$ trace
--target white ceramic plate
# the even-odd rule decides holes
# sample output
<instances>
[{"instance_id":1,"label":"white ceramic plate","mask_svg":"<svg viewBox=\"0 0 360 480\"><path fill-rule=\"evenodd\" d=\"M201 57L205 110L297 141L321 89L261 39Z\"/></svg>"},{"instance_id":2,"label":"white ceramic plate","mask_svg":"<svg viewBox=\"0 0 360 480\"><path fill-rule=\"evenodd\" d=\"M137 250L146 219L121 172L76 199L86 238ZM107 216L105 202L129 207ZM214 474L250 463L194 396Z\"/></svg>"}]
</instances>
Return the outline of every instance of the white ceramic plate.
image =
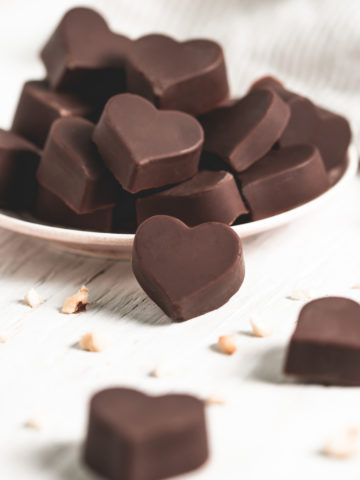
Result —
<instances>
[{"instance_id":1,"label":"white ceramic plate","mask_svg":"<svg viewBox=\"0 0 360 480\"><path fill-rule=\"evenodd\" d=\"M9 230L33 237L49 241L72 251L83 254L111 258L130 259L132 247L134 235L130 234L104 233L81 231L39 224L12 213L0 210L0 227ZM232 227L241 238L249 237L289 223L306 214L340 192L356 173L358 165L358 152L353 144L349 149L347 168L335 185L322 195L317 198L289 211L261 220Z\"/></svg>"}]
</instances>

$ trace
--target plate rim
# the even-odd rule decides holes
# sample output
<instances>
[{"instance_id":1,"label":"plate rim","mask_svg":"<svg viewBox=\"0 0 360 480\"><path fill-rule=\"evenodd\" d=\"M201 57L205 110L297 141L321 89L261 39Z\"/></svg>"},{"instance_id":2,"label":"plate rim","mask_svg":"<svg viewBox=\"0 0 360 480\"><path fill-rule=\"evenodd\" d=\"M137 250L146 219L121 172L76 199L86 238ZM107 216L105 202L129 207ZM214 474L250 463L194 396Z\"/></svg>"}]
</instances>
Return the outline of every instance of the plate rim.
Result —
<instances>
[{"instance_id":1,"label":"plate rim","mask_svg":"<svg viewBox=\"0 0 360 480\"><path fill-rule=\"evenodd\" d=\"M0 211L0 228L33 237L58 243L85 244L89 245L94 244L98 246L131 246L135 235L131 233L106 233L78 230L71 229L34 222L18 218L7 214L3 211ZM349 179L355 176L358 166L358 153L354 143L351 143L348 150L348 165L338 182L320 196L288 211L263 219L243 224L232 226L234 230L242 239L277 227L283 225L296 218L305 214L313 208L328 199L342 189Z\"/></svg>"}]
</instances>

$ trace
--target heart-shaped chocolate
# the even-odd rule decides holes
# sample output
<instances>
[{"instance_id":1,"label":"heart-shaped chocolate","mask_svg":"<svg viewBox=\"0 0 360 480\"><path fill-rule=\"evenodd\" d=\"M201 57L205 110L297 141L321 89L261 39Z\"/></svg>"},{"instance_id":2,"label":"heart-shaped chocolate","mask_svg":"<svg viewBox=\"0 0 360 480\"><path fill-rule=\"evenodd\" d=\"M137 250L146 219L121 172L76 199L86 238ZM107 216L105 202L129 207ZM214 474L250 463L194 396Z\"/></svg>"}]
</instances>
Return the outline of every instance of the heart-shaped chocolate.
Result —
<instances>
[{"instance_id":1,"label":"heart-shaped chocolate","mask_svg":"<svg viewBox=\"0 0 360 480\"><path fill-rule=\"evenodd\" d=\"M46 223L63 227L82 230L107 233L112 231L114 220L114 207L106 207L100 210L85 214L78 214L72 209L59 197L47 189L38 184L36 199L35 217Z\"/></svg>"},{"instance_id":2,"label":"heart-shaped chocolate","mask_svg":"<svg viewBox=\"0 0 360 480\"><path fill-rule=\"evenodd\" d=\"M57 119L52 126L41 159L37 174L38 183L56 195L73 210L78 214L86 214L115 206L118 185L110 173L105 167L92 141L94 126L90 121L77 117Z\"/></svg>"},{"instance_id":3,"label":"heart-shaped chocolate","mask_svg":"<svg viewBox=\"0 0 360 480\"><path fill-rule=\"evenodd\" d=\"M251 92L241 99L218 108L205 115L201 116L199 120L204 129L205 135L204 150L209 154L218 156L234 170L240 172L245 170L270 151L274 144L278 141L286 127L290 117L290 109L282 99L274 92L268 89L259 89Z\"/></svg>"},{"instance_id":4,"label":"heart-shaped chocolate","mask_svg":"<svg viewBox=\"0 0 360 480\"><path fill-rule=\"evenodd\" d=\"M92 399L90 405L88 432L85 447L84 461L94 470L110 480L136 480L161 479L187 472L201 466L208 458L208 448L206 426L204 411L204 403L195 397L177 394L151 397L138 391L122 388L112 388L97 393Z\"/></svg>"},{"instance_id":5,"label":"heart-shaped chocolate","mask_svg":"<svg viewBox=\"0 0 360 480\"><path fill-rule=\"evenodd\" d=\"M44 147L51 126L54 121L59 118L78 116L93 120L96 116L96 110L92 105L75 95L63 92L57 92L50 89L46 81L29 81L24 84L13 122L12 131L21 135L41 148ZM34 122L34 111L36 111L36 122Z\"/></svg>"},{"instance_id":6,"label":"heart-shaped chocolate","mask_svg":"<svg viewBox=\"0 0 360 480\"><path fill-rule=\"evenodd\" d=\"M98 102L106 100L111 96L124 90L125 81L124 64L126 53L130 43L128 38L112 33L105 21L95 10L80 7L72 9L66 13L50 39L41 52L41 57L47 70L47 78L52 88L58 90L64 90L77 93L94 101Z\"/></svg>"},{"instance_id":7,"label":"heart-shaped chocolate","mask_svg":"<svg viewBox=\"0 0 360 480\"><path fill-rule=\"evenodd\" d=\"M351 139L351 130L348 121L340 115L335 114L327 110L317 107L316 114L318 121L317 129L314 137L313 142L318 148L322 156L332 184L334 184L340 177L347 163L347 152Z\"/></svg>"},{"instance_id":8,"label":"heart-shaped chocolate","mask_svg":"<svg viewBox=\"0 0 360 480\"><path fill-rule=\"evenodd\" d=\"M203 140L203 132L201 126L196 119L186 113L175 111L159 111L150 102L143 98L132 94L122 94L113 97L109 100L95 129L93 138L104 161L124 189L132 193L147 189L178 183L188 179L197 173Z\"/></svg>"},{"instance_id":9,"label":"heart-shaped chocolate","mask_svg":"<svg viewBox=\"0 0 360 480\"><path fill-rule=\"evenodd\" d=\"M253 90L258 89L268 88L274 91L287 103L290 108L291 113L289 122L279 141L279 145L283 147L301 144L313 144L318 148L323 159L326 168L329 173L333 183L338 177L336 173L346 162L346 155L351 139L351 132L349 124L345 118L339 115L324 109L317 106L308 99L293 92L287 90L278 80L271 77L264 77L256 82L252 87Z\"/></svg>"},{"instance_id":10,"label":"heart-shaped chocolate","mask_svg":"<svg viewBox=\"0 0 360 480\"><path fill-rule=\"evenodd\" d=\"M327 297L314 300L305 305L300 313L297 325L289 345L285 368L285 373L306 380L325 384L360 385L360 305L356 302L347 298L335 297Z\"/></svg>"},{"instance_id":11,"label":"heart-shaped chocolate","mask_svg":"<svg viewBox=\"0 0 360 480\"><path fill-rule=\"evenodd\" d=\"M138 198L136 202L137 221L140 223L151 216L158 215L168 215L178 218L189 226L193 226L207 222L219 222L231 225L239 216L247 214L248 210L245 205L241 197L236 181L231 173L224 171L211 171L203 170L187 181L158 193Z\"/></svg>"},{"instance_id":12,"label":"heart-shaped chocolate","mask_svg":"<svg viewBox=\"0 0 360 480\"><path fill-rule=\"evenodd\" d=\"M325 192L331 186L320 154L317 148L312 145L299 145L272 151L238 176L241 184L242 193L249 208L252 220L258 220L287 211L311 200Z\"/></svg>"},{"instance_id":13,"label":"heart-shaped chocolate","mask_svg":"<svg viewBox=\"0 0 360 480\"><path fill-rule=\"evenodd\" d=\"M244 278L245 270L241 243L239 238L231 228L224 224L212 222L206 223L190 228L176 218L161 215L149 218L140 225L135 236L132 261L133 271L140 285L154 302L171 318L178 321L186 320L201 315L218 308L224 304L239 290Z\"/></svg>"},{"instance_id":14,"label":"heart-shaped chocolate","mask_svg":"<svg viewBox=\"0 0 360 480\"><path fill-rule=\"evenodd\" d=\"M127 69L127 86L129 91L146 97L160 109L175 110L180 110L196 115L207 112L227 99L229 93L224 56L221 46L213 41L202 39L179 42L165 35L153 34L142 37L131 44Z\"/></svg>"},{"instance_id":15,"label":"heart-shaped chocolate","mask_svg":"<svg viewBox=\"0 0 360 480\"><path fill-rule=\"evenodd\" d=\"M37 147L20 136L15 133L0 129L0 207L3 208L26 210L32 210L35 201L37 184L36 181L36 172L39 162L41 152Z\"/></svg>"}]
</instances>

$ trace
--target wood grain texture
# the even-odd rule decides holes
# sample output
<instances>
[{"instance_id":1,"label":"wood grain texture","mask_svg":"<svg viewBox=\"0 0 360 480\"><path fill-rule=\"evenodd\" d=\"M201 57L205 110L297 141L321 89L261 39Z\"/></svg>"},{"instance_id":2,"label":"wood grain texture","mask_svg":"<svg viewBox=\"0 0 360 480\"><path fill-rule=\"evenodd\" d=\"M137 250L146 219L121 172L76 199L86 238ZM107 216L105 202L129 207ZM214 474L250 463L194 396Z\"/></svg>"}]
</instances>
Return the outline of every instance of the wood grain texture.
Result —
<instances>
[{"instance_id":1,"label":"wood grain texture","mask_svg":"<svg viewBox=\"0 0 360 480\"><path fill-rule=\"evenodd\" d=\"M47 244L0 230L0 335L7 333L9 340L0 347L0 478L6 480L82 480L94 478L79 461L84 433L89 395L101 388L116 385L131 386L155 393L174 391L190 392L203 397L218 391L228 399L225 405L209 407L208 416L212 455L207 467L181 478L198 480L285 479L321 478L354 480L359 477L359 459L334 462L318 454L326 439L337 427L360 426L360 389L298 385L283 377L281 371L286 346L302 303L285 298L296 288L314 289L317 296L335 294L360 300L360 290L352 290L350 286L360 283L360 183L357 179L348 190L311 215L291 225L244 242L247 273L243 287L222 309L182 324L172 324L140 289L133 276L129 262L114 262L72 255ZM181 38L205 36L216 38L224 45L234 95L242 95L253 78L266 73L273 73L329 107L335 108L349 116L357 135L360 124L359 64L358 59L360 8L358 0L338 1L288 0L235 0L203 2L194 0L172 1L90 0L87 4L96 6L107 15L113 27L135 37L150 31L163 31ZM9 126L22 81L44 75L36 54L64 10L78 3L74 0L0 2L0 65L4 74L0 81L0 124ZM63 300L84 284L89 288L90 304L87 313L67 316L60 313ZM102 332L111 338L110 347L101 353L84 352L76 346L80 336L90 330ZM251 337L249 320L252 315L274 324L275 335L264 339ZM238 352L230 357L217 353L215 346L218 336L236 332ZM47 300L33 311L21 299L32 286ZM148 375L158 364L165 364L174 372L172 376L157 379ZM42 427L39 432L24 428L24 422L37 417Z\"/></svg>"}]
</instances>

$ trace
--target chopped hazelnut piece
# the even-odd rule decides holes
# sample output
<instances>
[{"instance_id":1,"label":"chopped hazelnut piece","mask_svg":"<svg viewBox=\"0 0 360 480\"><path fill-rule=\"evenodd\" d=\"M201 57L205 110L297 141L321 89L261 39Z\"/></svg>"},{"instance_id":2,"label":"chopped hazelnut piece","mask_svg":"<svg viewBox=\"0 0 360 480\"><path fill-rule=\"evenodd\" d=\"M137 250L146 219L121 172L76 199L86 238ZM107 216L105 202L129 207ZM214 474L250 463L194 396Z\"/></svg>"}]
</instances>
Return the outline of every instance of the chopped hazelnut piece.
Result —
<instances>
[{"instance_id":1,"label":"chopped hazelnut piece","mask_svg":"<svg viewBox=\"0 0 360 480\"><path fill-rule=\"evenodd\" d=\"M86 310L86 306L88 302L88 289L83 285L79 291L75 294L67 298L64 303L62 309L62 313L69 314L78 313Z\"/></svg>"},{"instance_id":2,"label":"chopped hazelnut piece","mask_svg":"<svg viewBox=\"0 0 360 480\"><path fill-rule=\"evenodd\" d=\"M106 338L104 336L97 333L91 332L87 332L89 333L84 334L80 340L79 344L82 349L91 352L100 352L106 348L108 342Z\"/></svg>"},{"instance_id":3,"label":"chopped hazelnut piece","mask_svg":"<svg viewBox=\"0 0 360 480\"><path fill-rule=\"evenodd\" d=\"M24 298L25 303L31 307L32 308L34 308L38 306L44 302L43 298L42 298L34 288L31 288L27 293Z\"/></svg>"},{"instance_id":4,"label":"chopped hazelnut piece","mask_svg":"<svg viewBox=\"0 0 360 480\"><path fill-rule=\"evenodd\" d=\"M166 365L164 364L160 364L154 368L151 373L151 376L156 378L160 378L172 376L174 373L172 369Z\"/></svg>"},{"instance_id":5,"label":"chopped hazelnut piece","mask_svg":"<svg viewBox=\"0 0 360 480\"><path fill-rule=\"evenodd\" d=\"M223 405L226 403L226 399L220 394L218 393L214 393L210 395L205 399L205 403L208 405Z\"/></svg>"},{"instance_id":6,"label":"chopped hazelnut piece","mask_svg":"<svg viewBox=\"0 0 360 480\"><path fill-rule=\"evenodd\" d=\"M357 452L359 445L359 430L356 428L349 428L344 431L339 433L335 436L329 438L323 449L322 453L327 456L339 459L346 459L354 456Z\"/></svg>"},{"instance_id":7,"label":"chopped hazelnut piece","mask_svg":"<svg viewBox=\"0 0 360 480\"><path fill-rule=\"evenodd\" d=\"M8 337L6 335L2 334L1 336L0 334L0 344L3 344L7 342L8 341Z\"/></svg>"},{"instance_id":8,"label":"chopped hazelnut piece","mask_svg":"<svg viewBox=\"0 0 360 480\"><path fill-rule=\"evenodd\" d=\"M235 336L234 334L230 334L228 335L220 336L218 340L218 346L221 351L226 354L231 355L235 353L237 349L236 343L235 340Z\"/></svg>"},{"instance_id":9,"label":"chopped hazelnut piece","mask_svg":"<svg viewBox=\"0 0 360 480\"><path fill-rule=\"evenodd\" d=\"M287 297L288 299L296 301L303 301L311 299L313 296L311 292L309 290L305 289L297 289L293 291L292 294Z\"/></svg>"},{"instance_id":10,"label":"chopped hazelnut piece","mask_svg":"<svg viewBox=\"0 0 360 480\"><path fill-rule=\"evenodd\" d=\"M260 320L254 318L250 318L250 322L254 336L259 337L267 337L273 334L273 329L269 326L264 325Z\"/></svg>"},{"instance_id":11,"label":"chopped hazelnut piece","mask_svg":"<svg viewBox=\"0 0 360 480\"><path fill-rule=\"evenodd\" d=\"M25 422L25 428L26 428L39 431L42 428L41 423L38 418L32 418Z\"/></svg>"}]
</instances>

